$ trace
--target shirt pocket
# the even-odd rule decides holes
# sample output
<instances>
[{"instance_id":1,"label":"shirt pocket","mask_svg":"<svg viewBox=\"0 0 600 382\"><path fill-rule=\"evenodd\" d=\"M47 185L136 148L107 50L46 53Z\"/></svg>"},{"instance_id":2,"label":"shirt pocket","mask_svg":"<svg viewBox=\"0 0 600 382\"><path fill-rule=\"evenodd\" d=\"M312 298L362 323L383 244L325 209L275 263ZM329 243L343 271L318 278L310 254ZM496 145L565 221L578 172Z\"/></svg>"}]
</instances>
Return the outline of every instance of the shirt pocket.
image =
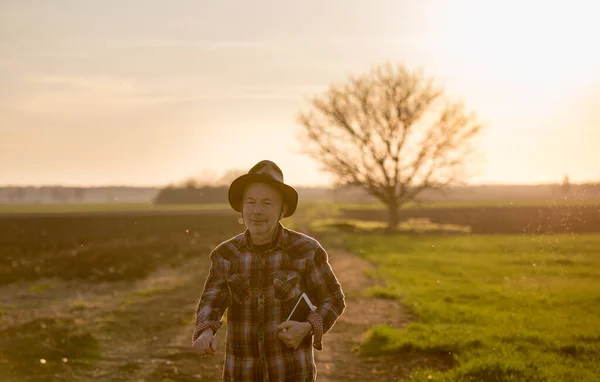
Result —
<instances>
[{"instance_id":1,"label":"shirt pocket","mask_svg":"<svg viewBox=\"0 0 600 382\"><path fill-rule=\"evenodd\" d=\"M294 271L286 271L281 270L273 272L273 280L274 294L276 298L282 301L287 301L294 297L298 294L299 280L299 273Z\"/></svg>"},{"instance_id":2,"label":"shirt pocket","mask_svg":"<svg viewBox=\"0 0 600 382\"><path fill-rule=\"evenodd\" d=\"M240 304L245 302L250 299L250 290L249 275L240 273L234 273L227 278L227 282L229 290L234 301Z\"/></svg>"}]
</instances>

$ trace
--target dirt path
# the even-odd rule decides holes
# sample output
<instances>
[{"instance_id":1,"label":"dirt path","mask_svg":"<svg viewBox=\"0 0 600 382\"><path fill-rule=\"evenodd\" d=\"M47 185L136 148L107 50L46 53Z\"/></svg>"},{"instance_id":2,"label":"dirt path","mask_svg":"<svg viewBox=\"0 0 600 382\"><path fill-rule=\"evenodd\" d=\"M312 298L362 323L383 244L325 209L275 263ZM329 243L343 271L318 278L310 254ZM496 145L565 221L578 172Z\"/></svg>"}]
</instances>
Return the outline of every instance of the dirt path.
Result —
<instances>
[{"instance_id":1,"label":"dirt path","mask_svg":"<svg viewBox=\"0 0 600 382\"><path fill-rule=\"evenodd\" d=\"M315 352L318 371L318 381L330 382L351 380L358 381L375 381L396 380L401 371L390 365L390 358L358 356L352 348L359 344L364 334L371 326L384 323L394 327L400 327L408 323L408 318L399 302L362 296L369 287L380 284L376 280L367 276L366 271L374 268L371 264L346 252L333 250L330 254L330 262L342 286L347 299L347 309L332 329L324 338L323 350ZM206 381L219 380L224 354L225 328L218 333L219 349L215 358L200 358L188 348L191 332L189 327L180 327L177 332L169 331L169 337L164 336L159 342L162 349L153 353L155 366L151 372L142 377L139 373L135 380L144 381L156 380L187 381L197 380ZM196 308L187 300L187 309ZM381 374L384 370L388 370L385 375Z\"/></svg>"},{"instance_id":2,"label":"dirt path","mask_svg":"<svg viewBox=\"0 0 600 382\"><path fill-rule=\"evenodd\" d=\"M2 328L33 320L59 317L72 318L77 327L97 339L101 354L100 358L70 360L62 366L60 359L41 365L38 359L22 359L31 364L14 379L10 377L9 364L0 363L0 374L6 381L39 381L54 380L54 375L61 375L65 380L80 381L94 380L99 381L219 381L224 358L225 329L218 332L219 347L215 358L201 358L191 349L190 342L196 301L202 291L207 265L205 258L196 258L181 268L160 270L144 280L134 283L92 284L51 281L51 289L41 293L31 293L29 283L2 287L2 306L13 305L0 321ZM404 325L408 319L398 302L362 296L363 292L378 282L366 275L365 271L373 268L369 263L345 252L330 251L330 261L347 297L347 310L324 339L323 350L315 352L318 369L318 381L379 381L392 380L398 373L390 372L390 360L379 357L370 358L357 355L352 349L359 344L364 334L371 326L384 323L396 327ZM47 337L50 333L42 328L21 340L22 347L35 346L40 335ZM381 370L388 370L387 374L381 374Z\"/></svg>"},{"instance_id":3,"label":"dirt path","mask_svg":"<svg viewBox=\"0 0 600 382\"><path fill-rule=\"evenodd\" d=\"M399 303L395 301L364 296L364 292L370 287L380 283L366 275L365 271L374 268L370 263L346 252L333 250L330 254L330 262L346 296L347 304L346 310L331 330L324 338L323 351L316 351L316 359L318 370L318 381L343 381L347 380L366 381L374 381L395 380L397 374L389 363L389 359L358 356L352 349L360 343L365 333L371 326L379 324L387 324L394 327L400 327L406 324L409 318Z\"/></svg>"},{"instance_id":4,"label":"dirt path","mask_svg":"<svg viewBox=\"0 0 600 382\"><path fill-rule=\"evenodd\" d=\"M358 381L376 381L397 380L403 374L398 365L394 365L389 357L366 357L357 355L352 349L361 342L362 337L371 326L384 323L394 327L400 327L408 323L408 317L399 303L395 301L363 296L364 292L370 287L380 283L376 280L367 276L366 271L374 268L371 264L346 252L340 251L330 251L330 262L344 290L347 300L347 307L345 312L332 329L324 338L323 350L315 352L318 371L318 381L326 382L351 380ZM219 349L215 358L199 358L189 347L191 331L189 325L164 331L162 335L157 333L159 338L152 353L153 365L142 374L137 373L135 380L140 381L160 380L167 381L218 381L223 363L224 351L225 329L218 331ZM170 298L178 301L180 307L187 304L186 310L195 308L190 300L182 294L189 295L189 290L174 291ZM202 278L195 283L201 289Z\"/></svg>"}]
</instances>

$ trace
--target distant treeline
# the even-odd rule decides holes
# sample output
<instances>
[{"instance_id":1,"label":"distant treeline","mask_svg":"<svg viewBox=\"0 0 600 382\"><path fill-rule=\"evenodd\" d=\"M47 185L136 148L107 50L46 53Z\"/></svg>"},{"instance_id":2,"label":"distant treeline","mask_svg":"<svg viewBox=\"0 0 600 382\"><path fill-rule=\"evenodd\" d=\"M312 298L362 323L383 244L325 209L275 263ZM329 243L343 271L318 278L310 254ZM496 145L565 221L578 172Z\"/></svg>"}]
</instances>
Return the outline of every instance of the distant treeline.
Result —
<instances>
[{"instance_id":1,"label":"distant treeline","mask_svg":"<svg viewBox=\"0 0 600 382\"><path fill-rule=\"evenodd\" d=\"M206 185L200 186L189 184L184 186L175 186L171 185L160 190L153 200L153 204L199 204L222 203L228 203L228 186L214 186ZM334 190L327 188L313 188L299 187L297 189L300 200L304 202L311 201L334 201Z\"/></svg>"},{"instance_id":2,"label":"distant treeline","mask_svg":"<svg viewBox=\"0 0 600 382\"><path fill-rule=\"evenodd\" d=\"M192 204L227 203L228 185L201 185L189 182L185 184L167 186L162 188L154 187L128 187L124 186L104 187L64 187L60 186L28 187L16 186L0 187L0 203L18 204L57 203L143 203L166 204ZM473 203L488 202L513 202L582 201L600 201L600 183L575 184L563 183L532 185L473 185L449 187L444 192L434 191L425 191L418 196L417 202L469 202ZM362 189L354 187L297 187L301 203L320 201L340 203L377 203L376 199L369 195Z\"/></svg>"},{"instance_id":3,"label":"distant treeline","mask_svg":"<svg viewBox=\"0 0 600 382\"><path fill-rule=\"evenodd\" d=\"M449 187L443 192L428 190L420 194L416 201L424 203L433 202L535 202L553 201L557 202L572 201L600 201L600 184L557 184L553 185L486 185L454 187ZM228 186L198 186L190 184L185 186L169 186L160 190L154 200L154 204L192 204L215 203L227 203ZM318 188L307 188L299 187L298 190L300 202L328 201L339 203L377 203L376 199L369 195L362 189L355 187Z\"/></svg>"},{"instance_id":4,"label":"distant treeline","mask_svg":"<svg viewBox=\"0 0 600 382\"><path fill-rule=\"evenodd\" d=\"M150 203L159 191L156 187L103 186L93 187L51 186L6 186L0 188L0 203L17 204L38 204L95 203Z\"/></svg>"},{"instance_id":5,"label":"distant treeline","mask_svg":"<svg viewBox=\"0 0 600 382\"><path fill-rule=\"evenodd\" d=\"M183 187L169 186L161 190L154 199L154 204L197 204L220 203L228 203L228 187L224 186L203 186L199 187L191 185Z\"/></svg>"}]
</instances>

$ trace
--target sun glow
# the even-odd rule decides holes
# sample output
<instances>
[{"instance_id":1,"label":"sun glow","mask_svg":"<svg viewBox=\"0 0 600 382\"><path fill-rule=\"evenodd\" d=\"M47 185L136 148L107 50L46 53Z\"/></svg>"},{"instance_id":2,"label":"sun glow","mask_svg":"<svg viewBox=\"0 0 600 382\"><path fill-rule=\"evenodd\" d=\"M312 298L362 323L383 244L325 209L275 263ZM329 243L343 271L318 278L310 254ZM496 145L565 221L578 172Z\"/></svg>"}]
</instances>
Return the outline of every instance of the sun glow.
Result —
<instances>
[{"instance_id":1,"label":"sun glow","mask_svg":"<svg viewBox=\"0 0 600 382\"><path fill-rule=\"evenodd\" d=\"M479 93L484 92L510 95L513 101L512 115L533 115L540 117L548 114L555 107L563 104L569 97L580 94L591 84L600 82L600 50L594 48L593 39L600 34L600 24L593 21L594 11L590 2L584 7L576 3L549 4L538 2L458 2L452 2L447 11L445 21L440 27L442 36L437 42L437 48L444 52L447 62L455 68L454 72L462 73L461 77L467 77L471 88ZM503 107L498 113L506 113Z\"/></svg>"}]
</instances>

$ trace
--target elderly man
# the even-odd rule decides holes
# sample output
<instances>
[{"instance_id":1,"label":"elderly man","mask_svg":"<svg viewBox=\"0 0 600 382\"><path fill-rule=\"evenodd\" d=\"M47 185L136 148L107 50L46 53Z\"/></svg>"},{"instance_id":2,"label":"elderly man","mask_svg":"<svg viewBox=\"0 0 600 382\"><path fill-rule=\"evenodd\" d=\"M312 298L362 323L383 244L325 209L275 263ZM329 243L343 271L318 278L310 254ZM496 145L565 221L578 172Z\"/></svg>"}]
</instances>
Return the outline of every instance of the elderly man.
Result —
<instances>
[{"instance_id":1,"label":"elderly man","mask_svg":"<svg viewBox=\"0 0 600 382\"><path fill-rule=\"evenodd\" d=\"M298 196L294 188L284 183L282 170L272 161L260 161L247 173L233 181L229 189L229 203L235 211L241 211L246 231L218 245L210 254L211 264L196 313L196 324L192 339L194 348L202 355L213 355L217 347L215 334L220 327L223 314L227 308L226 354L222 376L222 381L315 381L317 372L312 349L322 350L322 336L329 331L345 309L345 298L340 285L328 262L328 254L318 241L310 237L286 228L280 222L281 217L290 217L297 208ZM286 321L302 292L306 294L317 309L309 313L305 321Z\"/></svg>"}]
</instances>

